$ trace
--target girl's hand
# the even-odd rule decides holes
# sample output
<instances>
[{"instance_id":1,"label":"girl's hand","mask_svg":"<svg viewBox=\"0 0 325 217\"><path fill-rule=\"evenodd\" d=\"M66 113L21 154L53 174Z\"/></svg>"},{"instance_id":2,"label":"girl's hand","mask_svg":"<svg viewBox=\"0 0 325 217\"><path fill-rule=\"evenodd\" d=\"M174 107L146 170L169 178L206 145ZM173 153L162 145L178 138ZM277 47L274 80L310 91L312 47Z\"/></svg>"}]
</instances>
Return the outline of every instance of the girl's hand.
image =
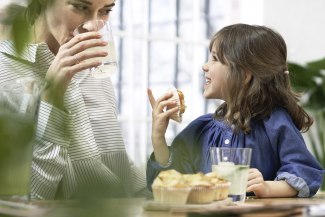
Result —
<instances>
[{"instance_id":1,"label":"girl's hand","mask_svg":"<svg viewBox=\"0 0 325 217\"><path fill-rule=\"evenodd\" d=\"M299 192L292 187L284 180L274 181L265 181L261 173L258 169L254 168L250 169L249 168L248 178L248 182L246 191L249 192L254 192L254 194L258 197L264 198L269 197L296 197L298 193Z\"/></svg>"},{"instance_id":2,"label":"girl's hand","mask_svg":"<svg viewBox=\"0 0 325 217\"><path fill-rule=\"evenodd\" d=\"M61 46L54 60L48 70L46 75L46 79L49 83L49 87L45 90L42 99L58 107L59 108L63 109L63 99L64 95L73 76L77 73L84 70L94 67L97 67L102 63L98 61L83 61L90 58L107 56L107 52L92 50L87 50L88 48L100 46L105 46L106 42L102 41L99 33L95 32L89 32L85 33L79 34L65 44Z\"/></svg>"},{"instance_id":3,"label":"girl's hand","mask_svg":"<svg viewBox=\"0 0 325 217\"><path fill-rule=\"evenodd\" d=\"M164 111L167 106L175 106L176 102L169 100L172 96L172 93L167 93L162 96L156 100L155 99L150 89L148 89L148 95L149 99L152 109L152 140L154 153L156 161L161 165L166 165L169 159L170 154L165 138L166 129L167 129L170 117L172 115L178 111L178 107L173 108L166 111Z\"/></svg>"},{"instance_id":4,"label":"girl's hand","mask_svg":"<svg viewBox=\"0 0 325 217\"><path fill-rule=\"evenodd\" d=\"M269 187L265 181L264 180L263 176L259 170L255 168L251 168L250 170L249 168L248 177L247 192L254 192L254 194L258 197L266 197L269 193Z\"/></svg>"},{"instance_id":5,"label":"girl's hand","mask_svg":"<svg viewBox=\"0 0 325 217\"><path fill-rule=\"evenodd\" d=\"M148 95L149 99L152 109L152 136L153 140L156 139L160 139L165 138L166 129L167 129L169 122L170 117L175 113L178 112L178 107L173 108L166 111L165 110L166 106L170 106L172 107L176 105L175 101L168 100L172 97L172 93L166 93L160 97L156 100L155 99L150 89L148 89Z\"/></svg>"}]
</instances>

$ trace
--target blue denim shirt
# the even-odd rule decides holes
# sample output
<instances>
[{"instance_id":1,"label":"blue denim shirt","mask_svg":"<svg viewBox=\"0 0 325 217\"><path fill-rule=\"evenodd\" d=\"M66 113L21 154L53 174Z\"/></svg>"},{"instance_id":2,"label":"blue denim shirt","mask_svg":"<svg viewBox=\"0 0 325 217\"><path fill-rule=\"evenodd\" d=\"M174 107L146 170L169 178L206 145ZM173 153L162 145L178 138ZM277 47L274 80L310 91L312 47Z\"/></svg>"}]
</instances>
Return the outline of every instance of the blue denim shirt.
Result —
<instances>
[{"instance_id":1,"label":"blue denim shirt","mask_svg":"<svg viewBox=\"0 0 325 217\"><path fill-rule=\"evenodd\" d=\"M154 179L161 170L171 169L175 169L183 173L196 173L200 171L206 173L211 171L211 165L209 153L210 147L243 147L252 148L251 168L256 168L263 174L264 180L284 180L296 190L298 191L298 197L309 197L314 195L321 186L324 173L324 170L307 148L303 138L300 132L296 127L287 111L281 108L277 108L269 117L259 121L251 121L251 127L252 131L248 134L240 133L233 133L231 127L223 122L213 118L213 114L204 115L191 122L174 140L170 148L171 154L170 165L163 167L156 162L153 153L148 161L147 166L147 185L150 190Z\"/></svg>"}]
</instances>

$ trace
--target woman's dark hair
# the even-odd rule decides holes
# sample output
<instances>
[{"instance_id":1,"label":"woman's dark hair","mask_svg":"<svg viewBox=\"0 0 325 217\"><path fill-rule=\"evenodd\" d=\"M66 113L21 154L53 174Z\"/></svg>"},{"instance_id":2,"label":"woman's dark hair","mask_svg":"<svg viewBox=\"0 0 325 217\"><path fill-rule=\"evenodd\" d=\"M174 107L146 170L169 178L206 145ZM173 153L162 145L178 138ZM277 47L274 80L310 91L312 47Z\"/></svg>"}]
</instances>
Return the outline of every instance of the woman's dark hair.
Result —
<instances>
[{"instance_id":1,"label":"woman's dark hair","mask_svg":"<svg viewBox=\"0 0 325 217\"><path fill-rule=\"evenodd\" d=\"M269 28L264 26L241 24L235 24L223 28L214 35L210 43L210 52L214 47L220 62L229 66L229 74L227 80L227 89L224 103L215 112L215 118L225 120L235 127L237 133L240 129L245 133L249 133L251 129L250 126L251 119L259 120L269 116L276 107L281 107L287 110L297 128L302 131L307 131L312 124L313 120L298 103L299 102L300 94L294 92L291 87L288 71L287 58L287 50L285 42L281 35ZM245 83L247 73L251 74L251 80Z\"/></svg>"}]
</instances>

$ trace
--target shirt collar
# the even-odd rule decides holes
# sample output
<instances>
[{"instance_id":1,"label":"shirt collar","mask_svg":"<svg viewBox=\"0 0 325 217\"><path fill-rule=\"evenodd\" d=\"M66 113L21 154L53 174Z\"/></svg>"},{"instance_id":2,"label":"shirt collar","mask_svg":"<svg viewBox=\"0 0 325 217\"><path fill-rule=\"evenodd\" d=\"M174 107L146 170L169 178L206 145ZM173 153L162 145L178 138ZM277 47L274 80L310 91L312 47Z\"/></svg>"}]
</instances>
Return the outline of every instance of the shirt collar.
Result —
<instances>
[{"instance_id":1,"label":"shirt collar","mask_svg":"<svg viewBox=\"0 0 325 217\"><path fill-rule=\"evenodd\" d=\"M0 52L7 54L32 63L35 63L38 51L46 49L46 50L50 50L49 49L46 43L30 44L26 45L26 46L21 54L22 55L17 54L13 41L5 40L0 42Z\"/></svg>"}]
</instances>

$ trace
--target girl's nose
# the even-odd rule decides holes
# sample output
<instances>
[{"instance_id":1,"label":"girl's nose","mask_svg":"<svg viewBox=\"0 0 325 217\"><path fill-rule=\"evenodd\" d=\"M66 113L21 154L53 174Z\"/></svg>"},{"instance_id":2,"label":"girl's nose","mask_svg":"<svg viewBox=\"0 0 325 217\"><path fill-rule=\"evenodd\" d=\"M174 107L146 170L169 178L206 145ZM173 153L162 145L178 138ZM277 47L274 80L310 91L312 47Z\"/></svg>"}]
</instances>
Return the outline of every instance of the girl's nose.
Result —
<instances>
[{"instance_id":1,"label":"girl's nose","mask_svg":"<svg viewBox=\"0 0 325 217\"><path fill-rule=\"evenodd\" d=\"M202 70L205 72L207 72L209 68L208 67L207 63L204 63L202 66Z\"/></svg>"}]
</instances>

